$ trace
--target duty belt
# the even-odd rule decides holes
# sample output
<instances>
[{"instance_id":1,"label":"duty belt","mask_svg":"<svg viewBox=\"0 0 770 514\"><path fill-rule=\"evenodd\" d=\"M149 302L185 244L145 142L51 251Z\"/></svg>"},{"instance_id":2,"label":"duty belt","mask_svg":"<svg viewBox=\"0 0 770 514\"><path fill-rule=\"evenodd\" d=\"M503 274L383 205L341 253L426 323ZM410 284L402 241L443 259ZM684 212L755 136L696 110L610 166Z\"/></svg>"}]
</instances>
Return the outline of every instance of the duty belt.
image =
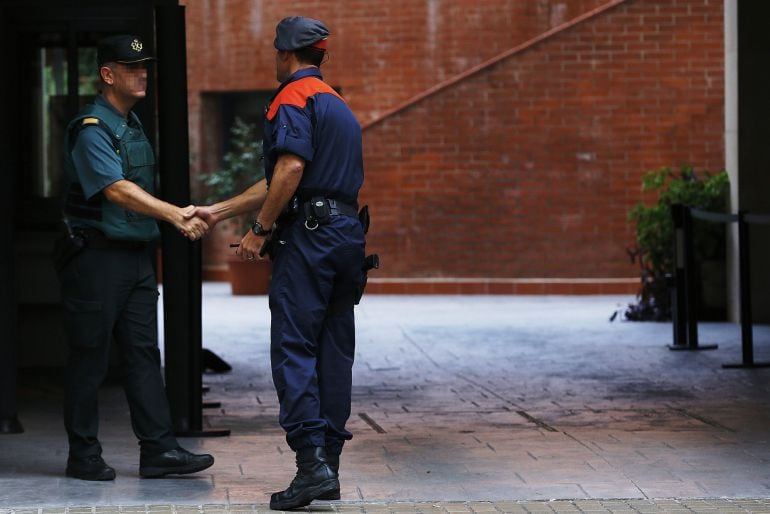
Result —
<instances>
[{"instance_id":1,"label":"duty belt","mask_svg":"<svg viewBox=\"0 0 770 514\"><path fill-rule=\"evenodd\" d=\"M358 219L358 211L355 206L333 199L319 196L314 197L298 206L299 213L304 219L305 227L309 230L315 230L321 225L327 224L331 222L331 218L337 216L346 216ZM292 202L292 206L298 203Z\"/></svg>"},{"instance_id":2,"label":"duty belt","mask_svg":"<svg viewBox=\"0 0 770 514\"><path fill-rule=\"evenodd\" d=\"M147 248L149 243L144 241L117 240L107 238L107 236L99 230L90 228L74 228L73 231L75 235L82 237L85 241L85 246L90 248L103 249L143 249Z\"/></svg>"},{"instance_id":3,"label":"duty belt","mask_svg":"<svg viewBox=\"0 0 770 514\"><path fill-rule=\"evenodd\" d=\"M328 204L330 216L335 216L342 215L350 217L357 218L358 216L358 211L356 207L352 205L345 203L339 201L334 199L324 199L320 201L324 201Z\"/></svg>"}]
</instances>

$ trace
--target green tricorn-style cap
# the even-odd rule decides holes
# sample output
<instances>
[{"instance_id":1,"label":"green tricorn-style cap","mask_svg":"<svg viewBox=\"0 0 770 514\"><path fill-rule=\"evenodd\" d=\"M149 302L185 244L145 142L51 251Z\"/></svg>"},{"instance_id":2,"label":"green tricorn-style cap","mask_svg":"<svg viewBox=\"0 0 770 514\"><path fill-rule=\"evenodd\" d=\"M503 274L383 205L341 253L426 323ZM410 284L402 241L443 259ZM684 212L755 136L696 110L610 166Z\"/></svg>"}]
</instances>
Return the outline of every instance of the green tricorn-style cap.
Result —
<instances>
[{"instance_id":1,"label":"green tricorn-style cap","mask_svg":"<svg viewBox=\"0 0 770 514\"><path fill-rule=\"evenodd\" d=\"M114 62L124 64L130 64L147 61L155 60L155 57L147 54L144 49L144 44L139 36L131 35L115 35L104 38L97 43L97 61L99 66L109 62Z\"/></svg>"}]
</instances>

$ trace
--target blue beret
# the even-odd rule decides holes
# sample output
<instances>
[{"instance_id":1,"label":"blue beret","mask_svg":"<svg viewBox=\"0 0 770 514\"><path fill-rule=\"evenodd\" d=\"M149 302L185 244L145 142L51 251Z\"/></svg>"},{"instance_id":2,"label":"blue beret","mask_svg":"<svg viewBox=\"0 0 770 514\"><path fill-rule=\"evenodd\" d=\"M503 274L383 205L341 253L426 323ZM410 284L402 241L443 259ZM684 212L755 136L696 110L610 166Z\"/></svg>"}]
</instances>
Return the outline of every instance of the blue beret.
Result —
<instances>
[{"instance_id":1,"label":"blue beret","mask_svg":"<svg viewBox=\"0 0 770 514\"><path fill-rule=\"evenodd\" d=\"M276 49L284 51L292 51L312 45L326 39L329 34L329 30L321 21L309 18L297 16L283 18L276 27L276 37L274 43Z\"/></svg>"}]
</instances>

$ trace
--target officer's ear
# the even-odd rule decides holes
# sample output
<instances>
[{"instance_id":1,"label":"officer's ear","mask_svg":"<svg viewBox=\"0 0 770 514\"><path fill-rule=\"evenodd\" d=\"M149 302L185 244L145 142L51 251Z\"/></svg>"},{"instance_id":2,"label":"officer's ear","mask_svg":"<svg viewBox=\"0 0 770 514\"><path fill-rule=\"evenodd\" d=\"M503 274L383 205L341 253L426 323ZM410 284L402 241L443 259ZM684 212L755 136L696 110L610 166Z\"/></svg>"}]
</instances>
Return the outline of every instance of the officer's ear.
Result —
<instances>
[{"instance_id":1,"label":"officer's ear","mask_svg":"<svg viewBox=\"0 0 770 514\"><path fill-rule=\"evenodd\" d=\"M285 62L289 60L292 54L292 52L280 50L277 50L277 55L279 60L283 62Z\"/></svg>"},{"instance_id":2,"label":"officer's ear","mask_svg":"<svg viewBox=\"0 0 770 514\"><path fill-rule=\"evenodd\" d=\"M111 86L114 82L114 73L112 67L108 64L110 63L106 63L100 67L99 72L100 77L101 81Z\"/></svg>"}]
</instances>

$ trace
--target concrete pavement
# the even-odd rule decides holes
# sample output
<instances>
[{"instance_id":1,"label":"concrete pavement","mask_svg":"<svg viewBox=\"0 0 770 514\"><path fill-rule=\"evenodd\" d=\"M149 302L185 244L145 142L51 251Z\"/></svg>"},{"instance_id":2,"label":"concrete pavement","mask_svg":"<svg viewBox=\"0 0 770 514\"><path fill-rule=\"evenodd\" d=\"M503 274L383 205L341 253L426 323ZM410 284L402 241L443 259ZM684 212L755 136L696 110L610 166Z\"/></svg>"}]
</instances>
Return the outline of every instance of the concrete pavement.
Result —
<instances>
[{"instance_id":1,"label":"concrete pavement","mask_svg":"<svg viewBox=\"0 0 770 514\"><path fill-rule=\"evenodd\" d=\"M313 510L380 512L770 512L770 394L770 369L722 369L721 364L740 361L740 327L725 323L701 324L701 341L719 343L717 351L671 352L664 347L671 341L671 324L609 322L610 315L633 299L629 297L436 296L418 297L369 295L357 309L358 333L351 429L355 435L343 455L341 474L343 502L322 502ZM231 373L203 377L210 390L204 400L221 403L221 408L205 410L208 425L232 429L231 437L183 440L187 448L214 453L217 463L200 475L160 480L142 480L137 477L138 453L121 390L114 384L105 387L102 405L102 435L105 459L119 471L113 483L87 483L63 477L66 443L60 419L61 392L55 377L25 377L21 417L26 433L0 437L0 512L85 507L87 512L181 512L264 511L270 492L284 488L293 475L293 461L276 421L277 404L270 380L268 342L269 315L266 297L233 297L225 284L210 283L204 286L204 345L234 365ZM755 360L770 361L770 326L755 327Z\"/></svg>"}]
</instances>

